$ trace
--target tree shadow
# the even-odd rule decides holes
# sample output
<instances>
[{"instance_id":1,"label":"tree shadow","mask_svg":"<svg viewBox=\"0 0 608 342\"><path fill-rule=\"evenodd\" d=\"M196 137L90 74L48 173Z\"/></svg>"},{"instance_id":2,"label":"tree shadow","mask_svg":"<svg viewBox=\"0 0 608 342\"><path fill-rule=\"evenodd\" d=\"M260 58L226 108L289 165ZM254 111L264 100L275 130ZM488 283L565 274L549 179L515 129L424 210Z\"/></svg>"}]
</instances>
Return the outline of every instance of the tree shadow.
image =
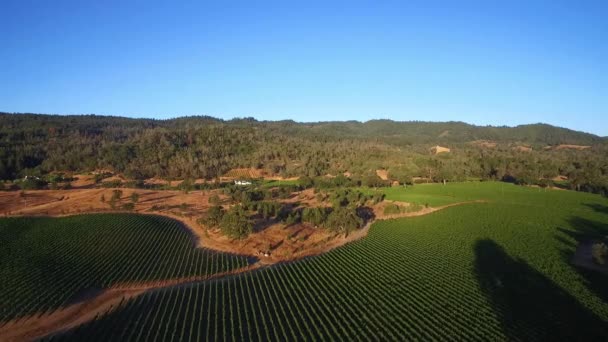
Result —
<instances>
[{"instance_id":1,"label":"tree shadow","mask_svg":"<svg viewBox=\"0 0 608 342\"><path fill-rule=\"evenodd\" d=\"M524 260L511 258L494 240L478 240L474 247L476 257L475 264L475 273L480 287L484 294L492 305L495 312L502 325L503 331L509 340L518 341L530 341L534 340L547 341L580 341L605 340L608 335L608 328L607 324L552 281L531 267Z\"/></svg>"},{"instance_id":2,"label":"tree shadow","mask_svg":"<svg viewBox=\"0 0 608 342\"><path fill-rule=\"evenodd\" d=\"M574 239L577 242L574 244L569 240L557 234L556 239L562 243L563 248L561 251L563 259L583 278L585 286L594 293L606 303L608 303L608 266L603 266L595 264L588 255L587 256L589 260L580 260L583 255L590 254L580 249L589 248L593 243L608 240L608 224L579 217L572 217L569 221L570 228L558 228L558 231ZM604 207L598 204L598 211L602 211Z\"/></svg>"},{"instance_id":3,"label":"tree shadow","mask_svg":"<svg viewBox=\"0 0 608 342\"><path fill-rule=\"evenodd\" d=\"M592 209L597 212L601 213L608 214L608 206L600 204L594 203L585 203L584 205Z\"/></svg>"}]
</instances>

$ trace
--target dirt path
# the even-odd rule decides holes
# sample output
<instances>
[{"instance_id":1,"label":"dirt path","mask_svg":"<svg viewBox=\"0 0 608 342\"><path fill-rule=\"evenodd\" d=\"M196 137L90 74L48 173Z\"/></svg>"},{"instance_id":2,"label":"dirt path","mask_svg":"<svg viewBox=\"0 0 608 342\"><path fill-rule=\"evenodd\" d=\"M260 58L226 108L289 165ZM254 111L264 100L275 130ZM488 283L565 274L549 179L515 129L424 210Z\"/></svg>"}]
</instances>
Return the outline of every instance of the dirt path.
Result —
<instances>
[{"instance_id":1,"label":"dirt path","mask_svg":"<svg viewBox=\"0 0 608 342\"><path fill-rule=\"evenodd\" d=\"M8 322L0 327L0 341L10 342L15 341L30 341L65 331L92 320L101 315L118 307L122 302L136 297L150 291L185 285L230 276L260 268L266 266L259 262L253 265L230 271L206 276L191 277L125 285L116 285L103 291L91 298L54 311L46 315L35 314Z\"/></svg>"},{"instance_id":2,"label":"dirt path","mask_svg":"<svg viewBox=\"0 0 608 342\"><path fill-rule=\"evenodd\" d=\"M486 203L489 201L483 200L472 200L474 201L458 202L436 207L432 207L424 208L421 210L413 212L400 213L394 214L385 215L381 214L377 216L378 221L379 220L392 219L408 217L413 217L426 215L446 208L468 204L479 203Z\"/></svg>"}]
</instances>

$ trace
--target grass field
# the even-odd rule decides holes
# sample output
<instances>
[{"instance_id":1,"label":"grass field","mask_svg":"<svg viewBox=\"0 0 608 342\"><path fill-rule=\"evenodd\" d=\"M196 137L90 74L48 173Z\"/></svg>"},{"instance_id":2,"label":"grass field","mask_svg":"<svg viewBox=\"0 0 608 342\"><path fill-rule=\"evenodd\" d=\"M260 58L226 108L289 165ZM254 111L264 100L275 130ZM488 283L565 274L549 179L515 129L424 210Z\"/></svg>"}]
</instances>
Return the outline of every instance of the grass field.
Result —
<instances>
[{"instance_id":1,"label":"grass field","mask_svg":"<svg viewBox=\"0 0 608 342\"><path fill-rule=\"evenodd\" d=\"M34 313L48 312L73 302L87 291L129 282L135 283L149 281L211 274L245 266L247 262L245 258L193 247L194 242L188 231L177 221L158 216L123 214L93 214L58 218L0 218L0 322Z\"/></svg>"},{"instance_id":2,"label":"grass field","mask_svg":"<svg viewBox=\"0 0 608 342\"><path fill-rule=\"evenodd\" d=\"M125 303L117 310L55 338L62 340L297 340L303 337L308 340L522 340L604 340L608 334L608 276L575 268L569 263L579 238L608 234L608 200L591 194L529 188L499 183L463 183L445 185L418 185L411 189L390 188L386 190L388 199L407 201L426 201L432 206L477 199L489 201L448 208L430 215L378 222L373 225L367 237L320 256L188 286L148 293Z\"/></svg>"}]
</instances>

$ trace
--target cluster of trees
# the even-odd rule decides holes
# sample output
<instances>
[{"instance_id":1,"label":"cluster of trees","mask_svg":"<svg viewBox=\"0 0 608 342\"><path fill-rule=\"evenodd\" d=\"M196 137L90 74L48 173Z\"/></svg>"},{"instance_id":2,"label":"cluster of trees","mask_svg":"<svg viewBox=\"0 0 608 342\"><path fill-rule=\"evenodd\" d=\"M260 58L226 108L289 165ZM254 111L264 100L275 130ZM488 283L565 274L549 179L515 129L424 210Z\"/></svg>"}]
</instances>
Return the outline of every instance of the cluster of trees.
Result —
<instances>
[{"instance_id":1,"label":"cluster of trees","mask_svg":"<svg viewBox=\"0 0 608 342\"><path fill-rule=\"evenodd\" d=\"M106 200L105 195L101 194L100 201L103 203L107 203L113 210L117 208L117 204L122 200L123 191L119 189L112 190L112 195L109 200ZM125 203L124 202L120 208L123 210L132 210L135 208L135 204L139 201L139 193L133 192L130 196L130 202Z\"/></svg>"},{"instance_id":2,"label":"cluster of trees","mask_svg":"<svg viewBox=\"0 0 608 342\"><path fill-rule=\"evenodd\" d=\"M59 116L24 114L0 114L0 179L10 180L31 176L42 176L55 171L91 171L97 169L109 169L136 180L154 177L173 179L217 178L230 169L240 167L262 168L283 176L304 176L313 178L330 174L338 177L330 182L335 184L353 182L374 187L387 185L374 174L377 169L387 169L391 181L403 183L454 181L472 179L488 179L516 181L523 184L543 183L559 175L566 176L571 180L569 187L583 191L608 192L608 145L605 138L546 125L530 125L514 127L481 127L458 123L398 122L379 120L365 122L336 122L305 124L290 121L260 122L250 119L220 120L208 117L191 117L167 120L132 119L89 115L79 116ZM547 149L543 147L558 144L576 144L593 146L586 150ZM437 144L450 147L452 152L432 155L428 147ZM491 148L470 142L483 139L495 141L497 145ZM525 152L516 147L525 143L533 149ZM350 179L339 176L346 172L353 174Z\"/></svg>"},{"instance_id":3,"label":"cluster of trees","mask_svg":"<svg viewBox=\"0 0 608 342\"><path fill-rule=\"evenodd\" d=\"M325 206L300 208L290 211L282 211L282 215L281 219L288 225L300 222L308 223L316 227L323 227L333 232L347 235L351 232L359 228L367 221L373 218L373 212L365 206L369 203L375 204L384 200L384 195L379 193L371 195L365 194L357 190L346 188L338 188L325 192L318 192L322 201L328 200L333 205L330 207L323 207Z\"/></svg>"},{"instance_id":4,"label":"cluster of trees","mask_svg":"<svg viewBox=\"0 0 608 342\"><path fill-rule=\"evenodd\" d=\"M247 237L253 230L253 222L250 217L248 212L244 209L242 205L234 205L228 210L224 210L222 206L217 205L210 208L206 216L200 220L200 223L212 228L219 227L222 234L235 239L242 239Z\"/></svg>"},{"instance_id":5,"label":"cluster of trees","mask_svg":"<svg viewBox=\"0 0 608 342\"><path fill-rule=\"evenodd\" d=\"M275 219L288 225L304 222L317 227L321 227L337 233L342 233L347 235L354 230L359 228L367 221L373 218L371 209L367 208L367 204L375 204L384 200L384 194L379 193L369 194L350 188L336 188L317 191L318 199L322 202L328 201L333 206L305 207L295 207L291 204L284 204L274 199L278 196L280 188L276 189L261 189L257 187L237 187L229 186L224 189L231 207L225 211L222 201L217 194L211 196L209 201L212 205L206 214L198 222L210 228L220 228L222 233L232 238L242 239L252 232L252 217L257 214L260 219ZM302 186L295 186L296 189L302 189ZM292 189L293 185L285 187Z\"/></svg>"}]
</instances>

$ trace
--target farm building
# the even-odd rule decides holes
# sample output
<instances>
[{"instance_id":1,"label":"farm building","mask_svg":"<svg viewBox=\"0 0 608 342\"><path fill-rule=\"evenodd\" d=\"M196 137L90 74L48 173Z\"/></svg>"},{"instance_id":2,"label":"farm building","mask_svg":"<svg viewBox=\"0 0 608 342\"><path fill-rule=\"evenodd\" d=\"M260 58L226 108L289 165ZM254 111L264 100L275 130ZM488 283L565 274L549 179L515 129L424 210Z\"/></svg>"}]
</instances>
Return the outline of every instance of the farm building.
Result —
<instances>
[{"instance_id":1,"label":"farm building","mask_svg":"<svg viewBox=\"0 0 608 342\"><path fill-rule=\"evenodd\" d=\"M234 183L236 185L245 186L253 184L249 181L241 180L235 180Z\"/></svg>"}]
</instances>

